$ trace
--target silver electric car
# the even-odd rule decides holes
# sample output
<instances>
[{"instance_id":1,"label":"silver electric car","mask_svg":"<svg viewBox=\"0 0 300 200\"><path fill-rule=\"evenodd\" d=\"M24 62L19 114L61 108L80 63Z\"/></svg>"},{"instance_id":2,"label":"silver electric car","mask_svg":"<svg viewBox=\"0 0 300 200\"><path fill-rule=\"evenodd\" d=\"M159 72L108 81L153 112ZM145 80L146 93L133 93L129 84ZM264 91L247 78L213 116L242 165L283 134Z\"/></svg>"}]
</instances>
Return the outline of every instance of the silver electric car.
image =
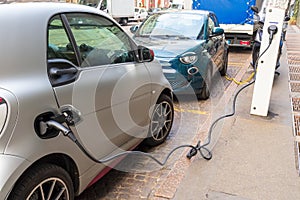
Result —
<instances>
[{"instance_id":1,"label":"silver electric car","mask_svg":"<svg viewBox=\"0 0 300 200\"><path fill-rule=\"evenodd\" d=\"M171 87L163 75L161 66L154 58L153 51L142 46L137 46L115 21L109 15L88 6L62 3L37 3L13 3L0 5L0 42L1 46L0 63L0 199L72 199L100 178L117 161L111 157L135 147L143 141L150 146L161 144L170 132L173 120L173 108Z\"/></svg>"}]
</instances>

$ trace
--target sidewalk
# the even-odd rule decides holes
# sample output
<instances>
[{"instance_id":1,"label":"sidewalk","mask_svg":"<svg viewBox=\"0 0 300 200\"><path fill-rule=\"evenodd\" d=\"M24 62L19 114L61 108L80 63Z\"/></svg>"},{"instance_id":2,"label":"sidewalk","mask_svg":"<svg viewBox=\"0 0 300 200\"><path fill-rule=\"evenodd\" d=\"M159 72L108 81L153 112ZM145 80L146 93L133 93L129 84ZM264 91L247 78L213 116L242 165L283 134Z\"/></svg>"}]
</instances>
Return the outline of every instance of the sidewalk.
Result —
<instances>
[{"instance_id":1,"label":"sidewalk","mask_svg":"<svg viewBox=\"0 0 300 200\"><path fill-rule=\"evenodd\" d=\"M298 148L295 142L294 129L293 120L297 122L297 112L298 105L294 105L294 111L291 104L296 104L300 102L300 69L300 32L299 28L295 26L290 26L288 32L281 59L280 76L275 78L270 104L268 117L262 117L250 115L250 109L253 89L253 85L242 92L238 97L235 116L224 120L221 137L213 150L213 158L209 161L197 157L193 162L186 172L184 178L180 184L175 195L174 199L178 200L185 199L198 200L207 199L216 200L220 199L225 200L243 200L248 199L255 200L278 199L283 200L287 199L292 200L300 199L300 178L298 172ZM299 130L297 123L296 126L295 130ZM292 69L296 68L294 72Z\"/></svg>"}]
</instances>

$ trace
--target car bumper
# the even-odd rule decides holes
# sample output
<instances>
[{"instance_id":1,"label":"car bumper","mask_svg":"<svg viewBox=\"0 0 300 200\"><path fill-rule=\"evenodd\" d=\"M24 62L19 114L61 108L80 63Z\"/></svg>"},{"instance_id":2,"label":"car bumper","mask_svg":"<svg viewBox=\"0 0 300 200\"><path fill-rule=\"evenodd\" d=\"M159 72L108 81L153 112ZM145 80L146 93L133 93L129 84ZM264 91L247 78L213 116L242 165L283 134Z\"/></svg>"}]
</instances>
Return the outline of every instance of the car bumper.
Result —
<instances>
[{"instance_id":1,"label":"car bumper","mask_svg":"<svg viewBox=\"0 0 300 200\"><path fill-rule=\"evenodd\" d=\"M169 81L175 95L185 95L190 94L192 95L196 93L202 89L203 85L203 80L201 76L190 78L190 80L186 77L174 69L169 69L171 68L165 69L163 67L163 72L168 81Z\"/></svg>"},{"instance_id":2,"label":"car bumper","mask_svg":"<svg viewBox=\"0 0 300 200\"><path fill-rule=\"evenodd\" d=\"M29 166L29 162L22 158L14 156L2 154L0 154L0 199L5 199L7 198L9 193L14 185L16 181L20 176L25 168L25 166Z\"/></svg>"}]
</instances>

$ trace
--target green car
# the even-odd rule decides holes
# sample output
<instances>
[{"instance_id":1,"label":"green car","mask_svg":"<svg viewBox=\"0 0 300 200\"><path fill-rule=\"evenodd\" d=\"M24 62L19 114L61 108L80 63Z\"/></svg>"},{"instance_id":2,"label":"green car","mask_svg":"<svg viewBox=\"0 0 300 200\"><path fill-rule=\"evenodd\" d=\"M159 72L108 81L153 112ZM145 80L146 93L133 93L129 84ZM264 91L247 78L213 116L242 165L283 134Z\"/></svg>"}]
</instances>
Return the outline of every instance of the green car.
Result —
<instances>
[{"instance_id":1,"label":"green car","mask_svg":"<svg viewBox=\"0 0 300 200\"><path fill-rule=\"evenodd\" d=\"M228 46L225 40L224 31L219 25L217 18L213 12L197 10L180 10L182 11L158 12L152 15L148 18L139 26L134 26L130 28L134 34L133 38L138 43L146 46L154 50L155 58L160 61L165 75L171 84L175 94L183 94L190 93L192 87L192 91L200 99L207 99L210 95L209 91L213 84L213 77L218 70L223 77L226 74L228 61Z\"/></svg>"}]
</instances>

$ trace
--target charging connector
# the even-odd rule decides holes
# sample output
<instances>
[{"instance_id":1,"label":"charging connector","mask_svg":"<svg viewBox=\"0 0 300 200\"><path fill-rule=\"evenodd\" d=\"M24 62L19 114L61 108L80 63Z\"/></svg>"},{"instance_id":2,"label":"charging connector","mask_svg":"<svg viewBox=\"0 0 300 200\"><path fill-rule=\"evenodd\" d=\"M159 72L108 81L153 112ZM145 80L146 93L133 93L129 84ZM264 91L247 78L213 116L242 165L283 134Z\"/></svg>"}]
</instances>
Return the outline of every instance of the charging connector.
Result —
<instances>
[{"instance_id":1,"label":"charging connector","mask_svg":"<svg viewBox=\"0 0 300 200\"><path fill-rule=\"evenodd\" d=\"M273 39L273 36L277 33L278 29L276 25L271 25L268 27L269 39L269 43L271 43Z\"/></svg>"}]
</instances>

